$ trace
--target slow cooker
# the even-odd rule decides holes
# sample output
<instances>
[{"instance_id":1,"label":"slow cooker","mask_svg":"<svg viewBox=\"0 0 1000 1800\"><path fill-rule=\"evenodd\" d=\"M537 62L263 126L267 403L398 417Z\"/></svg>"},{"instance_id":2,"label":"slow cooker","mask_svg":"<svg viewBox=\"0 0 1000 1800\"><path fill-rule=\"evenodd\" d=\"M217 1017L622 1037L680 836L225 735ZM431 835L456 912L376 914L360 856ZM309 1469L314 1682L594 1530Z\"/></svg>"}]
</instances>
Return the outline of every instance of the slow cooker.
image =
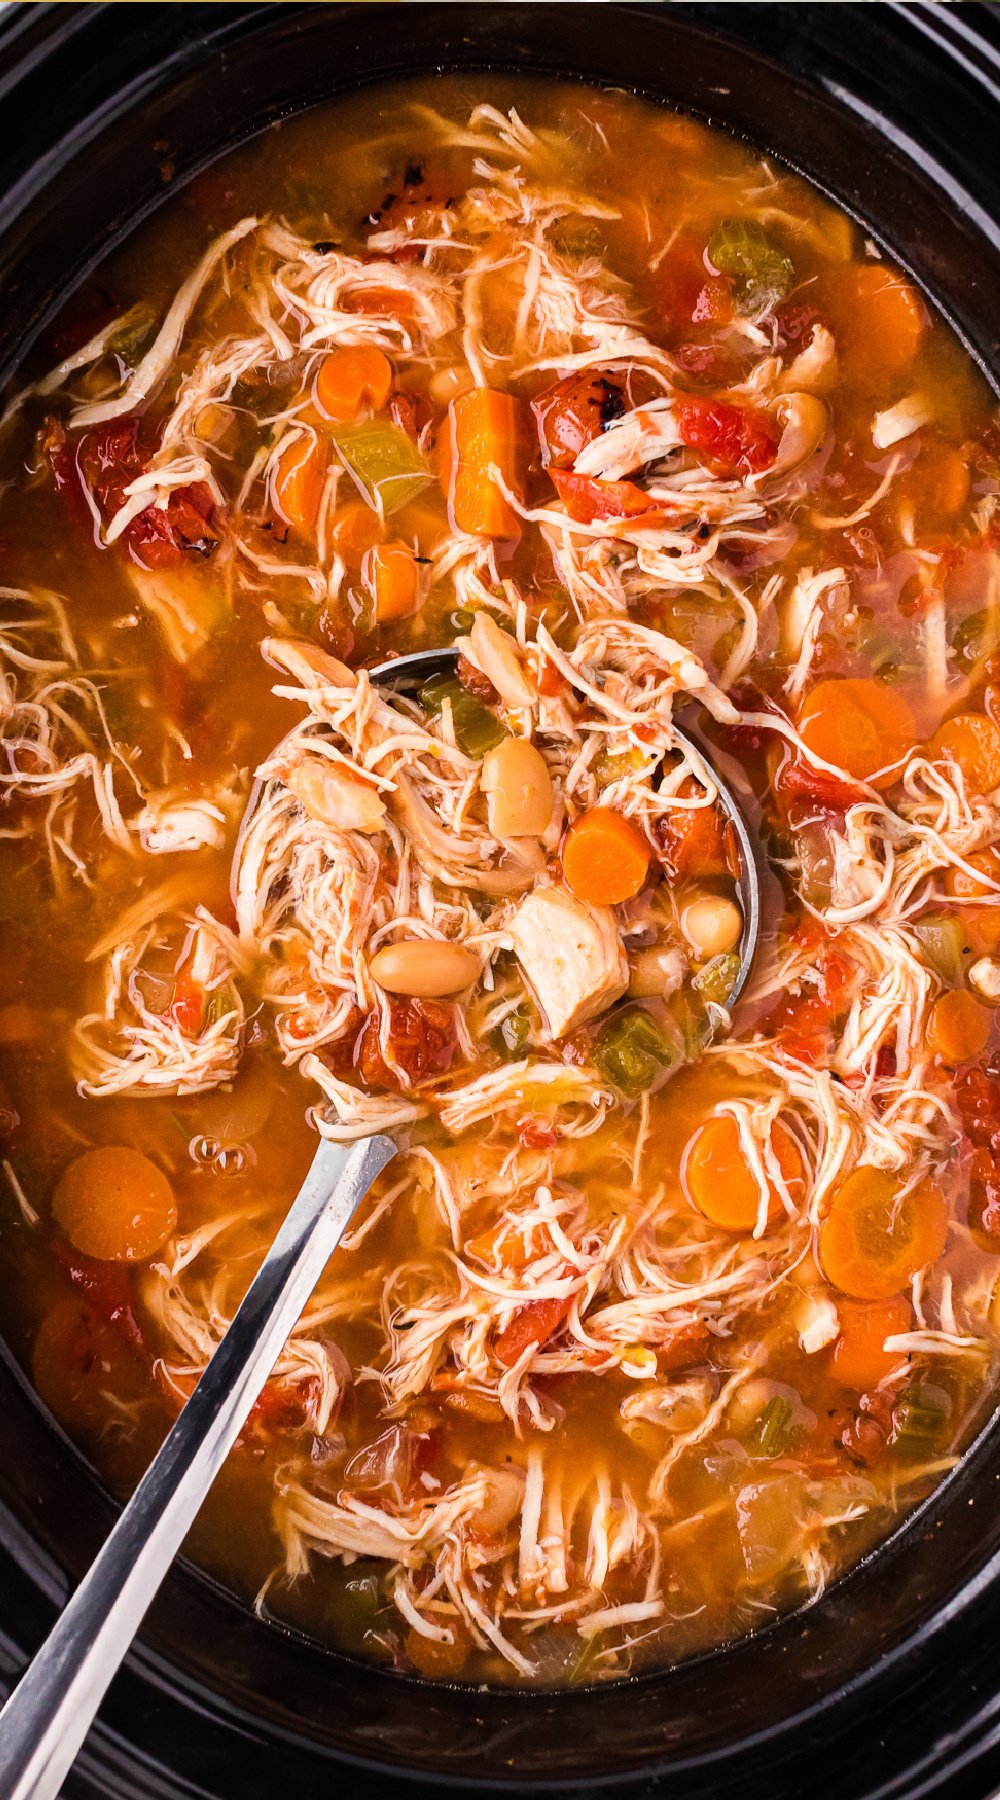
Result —
<instances>
[{"instance_id":1,"label":"slow cooker","mask_svg":"<svg viewBox=\"0 0 1000 1800\"><path fill-rule=\"evenodd\" d=\"M1000 362L1000 173L995 156L1000 97L1000 16L988 5L878 4L547 4L10 5L0 26L0 376L6 379L73 284L164 196L163 160L173 164L173 187L273 121L357 85L434 69L531 70L626 87L727 128L799 170L855 216L918 279L995 383ZM934 1795L982 1800L1000 1786L1000 1430L993 1423L933 1497L814 1606L670 1671L583 1692L527 1693L439 1687L364 1666L253 1616L230 1594L181 1562L159 1596L65 1790L69 1796L225 1800L282 1794L487 1793L696 1797L813 1795L818 1800ZM12 1353L3 1349L0 1383L0 1681L11 1686L110 1527L113 1502L33 1396Z\"/></svg>"}]
</instances>

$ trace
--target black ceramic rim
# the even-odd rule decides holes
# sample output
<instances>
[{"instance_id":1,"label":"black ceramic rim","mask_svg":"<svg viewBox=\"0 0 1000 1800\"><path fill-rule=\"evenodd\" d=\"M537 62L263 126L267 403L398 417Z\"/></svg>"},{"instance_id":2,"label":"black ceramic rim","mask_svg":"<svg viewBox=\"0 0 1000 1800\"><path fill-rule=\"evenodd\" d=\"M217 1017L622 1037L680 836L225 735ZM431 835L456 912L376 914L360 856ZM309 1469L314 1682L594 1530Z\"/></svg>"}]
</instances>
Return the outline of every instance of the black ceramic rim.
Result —
<instances>
[{"instance_id":1,"label":"black ceramic rim","mask_svg":"<svg viewBox=\"0 0 1000 1800\"><path fill-rule=\"evenodd\" d=\"M980 7L881 5L469 6L114 6L13 6L1 26L0 277L6 295L0 369L9 369L70 286L161 197L152 153L121 167L113 146L138 114L147 141L180 146L179 180L241 135L339 90L435 67L524 69L608 82L680 103L774 152L865 222L933 296L985 368L997 371L1000 195L992 143L1000 85L1000 31ZM309 1794L337 1779L342 1792L361 1795L389 1775L407 1791L623 1792L677 1796L791 1794L807 1784L817 1796L985 1795L996 1786L1000 1707L991 1651L1000 1623L1000 1521L994 1521L1000 1450L987 1430L935 1496L814 1608L669 1673L578 1695L445 1690L369 1670L251 1618L206 1578L179 1568L151 1614L148 1632L127 1663L67 1791L83 1795L268 1795L293 1780ZM109 1525L111 1503L9 1366L0 1416L6 1483L0 1568L0 1665L9 1677L42 1632ZM32 252L60 216L64 255L60 283L47 282ZM185 111L207 64L220 86L219 105L201 82L202 111L194 126ZM322 1728L302 1716L318 1689L330 1697ZM862 1627L871 1642L855 1668L849 1644ZM304 41L329 52L300 67ZM265 107L257 60L268 43Z\"/></svg>"}]
</instances>

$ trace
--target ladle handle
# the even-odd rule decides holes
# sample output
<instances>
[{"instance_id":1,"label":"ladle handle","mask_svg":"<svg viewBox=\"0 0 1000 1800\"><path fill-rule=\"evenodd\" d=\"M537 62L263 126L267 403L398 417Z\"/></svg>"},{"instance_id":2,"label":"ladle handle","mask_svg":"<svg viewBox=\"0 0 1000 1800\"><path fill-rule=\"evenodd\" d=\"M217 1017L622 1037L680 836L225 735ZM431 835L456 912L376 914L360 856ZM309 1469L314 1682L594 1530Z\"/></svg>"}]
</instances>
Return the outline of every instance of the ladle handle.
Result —
<instances>
[{"instance_id":1,"label":"ladle handle","mask_svg":"<svg viewBox=\"0 0 1000 1800\"><path fill-rule=\"evenodd\" d=\"M197 1513L331 1255L366 1191L396 1151L392 1140L377 1135L346 1149L324 1142L317 1150L305 1181L219 1347L91 1567L0 1714L0 1800L55 1800L107 1689Z\"/></svg>"}]
</instances>

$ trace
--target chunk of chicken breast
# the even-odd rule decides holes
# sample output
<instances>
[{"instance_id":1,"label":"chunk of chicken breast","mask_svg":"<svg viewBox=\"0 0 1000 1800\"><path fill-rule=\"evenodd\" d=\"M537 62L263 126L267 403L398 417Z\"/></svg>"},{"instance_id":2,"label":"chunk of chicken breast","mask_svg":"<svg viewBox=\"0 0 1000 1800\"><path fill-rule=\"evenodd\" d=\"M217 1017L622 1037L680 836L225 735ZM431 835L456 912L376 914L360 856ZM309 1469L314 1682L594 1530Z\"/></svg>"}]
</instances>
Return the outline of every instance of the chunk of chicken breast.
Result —
<instances>
[{"instance_id":1,"label":"chunk of chicken breast","mask_svg":"<svg viewBox=\"0 0 1000 1800\"><path fill-rule=\"evenodd\" d=\"M542 886L529 893L519 905L510 928L515 954L542 1010L551 1036L557 1038L606 1009L626 991L629 975L627 960L611 909L591 907L555 886Z\"/></svg>"}]
</instances>

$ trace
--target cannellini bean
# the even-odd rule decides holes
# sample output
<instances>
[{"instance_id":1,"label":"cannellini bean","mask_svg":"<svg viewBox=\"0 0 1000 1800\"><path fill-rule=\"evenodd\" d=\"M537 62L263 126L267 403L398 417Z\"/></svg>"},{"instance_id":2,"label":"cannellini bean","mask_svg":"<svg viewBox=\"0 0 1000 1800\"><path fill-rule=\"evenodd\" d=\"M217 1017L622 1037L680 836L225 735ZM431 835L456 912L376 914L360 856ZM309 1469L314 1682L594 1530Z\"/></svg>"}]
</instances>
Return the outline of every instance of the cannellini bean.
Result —
<instances>
[{"instance_id":1,"label":"cannellini bean","mask_svg":"<svg viewBox=\"0 0 1000 1800\"><path fill-rule=\"evenodd\" d=\"M489 827L495 837L514 838L542 835L550 823L553 809L553 792L551 778L544 758L529 740L508 737L492 748L482 761L481 786L486 797Z\"/></svg>"},{"instance_id":2,"label":"cannellini bean","mask_svg":"<svg viewBox=\"0 0 1000 1800\"><path fill-rule=\"evenodd\" d=\"M826 405L814 394L799 392L779 396L774 407L774 414L782 432L775 460L761 478L768 480L787 473L804 462L819 449L828 430L829 414Z\"/></svg>"},{"instance_id":3,"label":"cannellini bean","mask_svg":"<svg viewBox=\"0 0 1000 1800\"><path fill-rule=\"evenodd\" d=\"M677 991L682 984L687 965L684 956L677 948L660 946L640 950L629 959L629 993L635 997L667 997Z\"/></svg>"},{"instance_id":4,"label":"cannellini bean","mask_svg":"<svg viewBox=\"0 0 1000 1800\"><path fill-rule=\"evenodd\" d=\"M475 384L471 372L459 365L449 365L435 372L431 377L428 384L428 392L431 399L436 405L446 406L455 398L471 389Z\"/></svg>"},{"instance_id":5,"label":"cannellini bean","mask_svg":"<svg viewBox=\"0 0 1000 1800\"><path fill-rule=\"evenodd\" d=\"M477 611L469 636L466 653L476 666L491 682L507 705L516 708L528 708L537 704L538 694L524 667L514 641L502 630L488 613Z\"/></svg>"},{"instance_id":6,"label":"cannellini bean","mask_svg":"<svg viewBox=\"0 0 1000 1800\"><path fill-rule=\"evenodd\" d=\"M340 770L336 765L326 765L314 759L299 764L287 774L286 783L310 817L317 822L339 830L372 833L380 830L384 822L386 810L385 804L373 787Z\"/></svg>"},{"instance_id":7,"label":"cannellini bean","mask_svg":"<svg viewBox=\"0 0 1000 1800\"><path fill-rule=\"evenodd\" d=\"M993 957L981 957L968 970L968 983L979 998L992 1005L1000 1004L1000 959Z\"/></svg>"},{"instance_id":8,"label":"cannellini bean","mask_svg":"<svg viewBox=\"0 0 1000 1800\"><path fill-rule=\"evenodd\" d=\"M370 972L375 981L389 992L416 998L441 998L459 993L475 981L479 973L479 961L473 953L460 945L432 940L410 939L380 948L371 959Z\"/></svg>"},{"instance_id":9,"label":"cannellini bean","mask_svg":"<svg viewBox=\"0 0 1000 1800\"><path fill-rule=\"evenodd\" d=\"M688 903L681 912L681 926L686 938L698 955L709 958L731 951L738 944L744 924L739 907L726 897L706 894Z\"/></svg>"}]
</instances>

